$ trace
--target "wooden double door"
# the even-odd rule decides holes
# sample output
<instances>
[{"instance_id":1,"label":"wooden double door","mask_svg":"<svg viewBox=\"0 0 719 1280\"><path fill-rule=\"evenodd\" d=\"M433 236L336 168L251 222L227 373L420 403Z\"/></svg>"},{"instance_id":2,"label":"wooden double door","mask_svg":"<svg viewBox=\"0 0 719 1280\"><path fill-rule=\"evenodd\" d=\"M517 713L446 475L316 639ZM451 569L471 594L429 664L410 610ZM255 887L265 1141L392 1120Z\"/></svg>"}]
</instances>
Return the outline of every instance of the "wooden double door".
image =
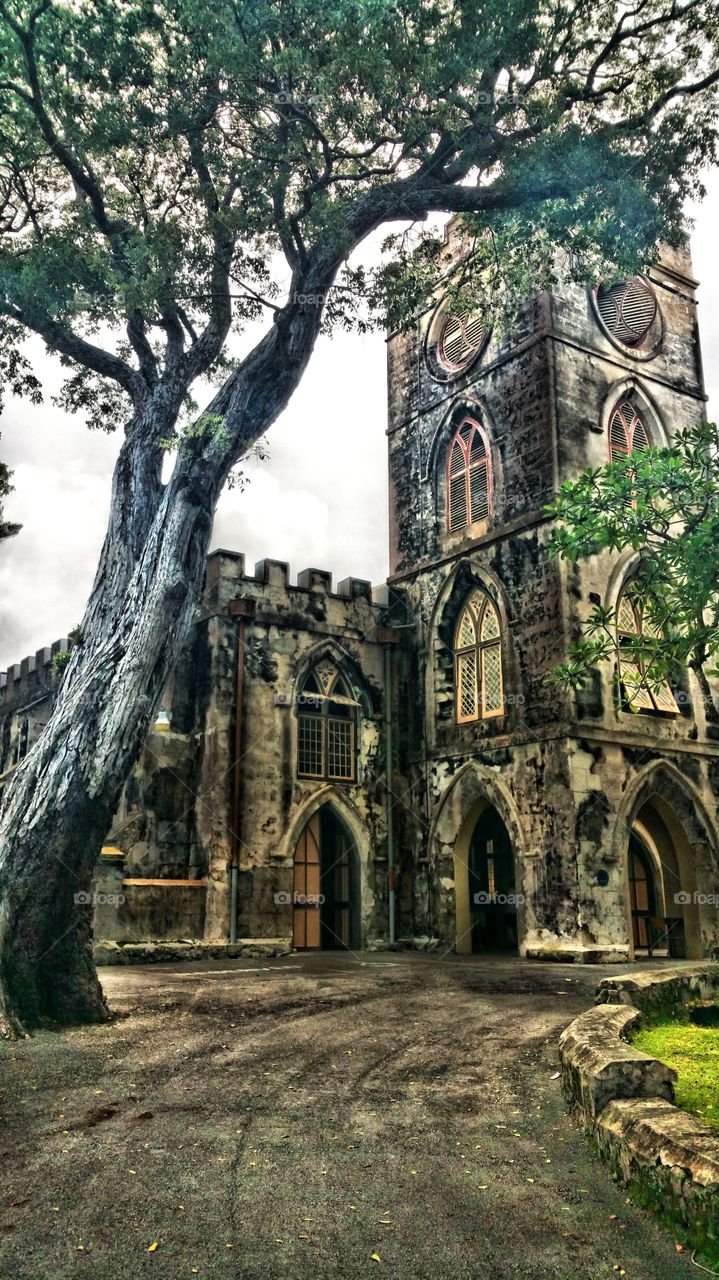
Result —
<instances>
[{"instance_id":1,"label":"wooden double door","mask_svg":"<svg viewBox=\"0 0 719 1280\"><path fill-rule=\"evenodd\" d=\"M293 942L297 949L345 949L358 946L357 878L353 844L344 826L331 809L325 806L310 819L300 835L295 851L294 863Z\"/></svg>"}]
</instances>

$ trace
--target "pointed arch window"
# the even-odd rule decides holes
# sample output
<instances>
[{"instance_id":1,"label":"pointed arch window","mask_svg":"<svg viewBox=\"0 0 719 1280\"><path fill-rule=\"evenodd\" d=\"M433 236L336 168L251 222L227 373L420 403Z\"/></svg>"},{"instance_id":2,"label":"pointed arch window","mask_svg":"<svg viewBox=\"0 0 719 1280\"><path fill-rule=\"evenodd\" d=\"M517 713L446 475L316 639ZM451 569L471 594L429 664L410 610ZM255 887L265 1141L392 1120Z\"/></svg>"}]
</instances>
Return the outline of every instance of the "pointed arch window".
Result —
<instances>
[{"instance_id":1,"label":"pointed arch window","mask_svg":"<svg viewBox=\"0 0 719 1280\"><path fill-rule=\"evenodd\" d=\"M450 532L460 531L487 518L491 507L491 475L489 449L485 435L474 419L466 418L453 438L449 449L447 467L447 519Z\"/></svg>"},{"instance_id":2,"label":"pointed arch window","mask_svg":"<svg viewBox=\"0 0 719 1280\"><path fill-rule=\"evenodd\" d=\"M358 704L341 672L329 659L323 659L307 675L299 691L297 772L300 777L354 782L356 774L356 739Z\"/></svg>"},{"instance_id":3,"label":"pointed arch window","mask_svg":"<svg viewBox=\"0 0 719 1280\"><path fill-rule=\"evenodd\" d=\"M454 652L455 658L456 719L458 724L501 715L503 711L503 685L500 624L498 612L486 593L475 589L468 599L460 615L455 634Z\"/></svg>"},{"instance_id":4,"label":"pointed arch window","mask_svg":"<svg viewBox=\"0 0 719 1280\"><path fill-rule=\"evenodd\" d=\"M611 415L609 427L609 442L610 458L612 462L621 457L635 453L642 454L647 452L652 444L649 432L639 412L631 400L625 399L618 404Z\"/></svg>"},{"instance_id":5,"label":"pointed arch window","mask_svg":"<svg viewBox=\"0 0 719 1280\"><path fill-rule=\"evenodd\" d=\"M620 598L617 610L617 637L620 680L623 697L627 707L634 712L654 712L675 713L679 710L669 683L665 680L648 679L645 664L637 647L637 639L643 637L656 638L657 632L645 616L643 601L627 589Z\"/></svg>"}]
</instances>

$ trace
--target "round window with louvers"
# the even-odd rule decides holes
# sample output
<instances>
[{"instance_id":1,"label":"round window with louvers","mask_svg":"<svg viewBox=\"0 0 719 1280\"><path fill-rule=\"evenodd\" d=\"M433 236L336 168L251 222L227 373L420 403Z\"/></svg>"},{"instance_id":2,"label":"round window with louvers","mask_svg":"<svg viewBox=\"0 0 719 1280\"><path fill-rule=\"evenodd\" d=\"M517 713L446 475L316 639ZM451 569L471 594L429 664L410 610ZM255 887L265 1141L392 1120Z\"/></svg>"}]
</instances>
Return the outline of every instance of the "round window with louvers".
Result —
<instances>
[{"instance_id":1,"label":"round window with louvers","mask_svg":"<svg viewBox=\"0 0 719 1280\"><path fill-rule=\"evenodd\" d=\"M486 327L480 315L468 309L451 308L446 304L440 304L434 314L427 333L426 353L429 370L435 378L442 381L448 381L465 373L470 369L483 351L488 335Z\"/></svg>"},{"instance_id":2,"label":"round window with louvers","mask_svg":"<svg viewBox=\"0 0 719 1280\"><path fill-rule=\"evenodd\" d=\"M653 288L644 277L636 276L612 285L600 285L591 293L596 315L601 327L614 345L639 359L648 359L655 355L660 345L663 334L662 317Z\"/></svg>"}]
</instances>

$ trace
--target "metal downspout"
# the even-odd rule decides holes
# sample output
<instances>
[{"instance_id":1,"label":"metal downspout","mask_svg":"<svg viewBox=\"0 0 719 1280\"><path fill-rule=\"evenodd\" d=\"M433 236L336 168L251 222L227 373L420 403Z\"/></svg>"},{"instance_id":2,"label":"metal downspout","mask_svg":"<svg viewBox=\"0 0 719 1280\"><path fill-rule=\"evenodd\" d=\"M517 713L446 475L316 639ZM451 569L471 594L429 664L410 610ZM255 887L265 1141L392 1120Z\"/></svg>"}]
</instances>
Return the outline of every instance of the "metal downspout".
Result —
<instances>
[{"instance_id":1,"label":"metal downspout","mask_svg":"<svg viewBox=\"0 0 719 1280\"><path fill-rule=\"evenodd\" d=\"M241 816L241 756L243 729L243 711L245 628L243 618L239 616L238 623L237 658L235 697L235 721L233 779L233 803L232 854L230 866L230 905L229 938L230 943L237 943L237 922L238 894Z\"/></svg>"},{"instance_id":2,"label":"metal downspout","mask_svg":"<svg viewBox=\"0 0 719 1280\"><path fill-rule=\"evenodd\" d=\"M393 749L393 724L392 720L393 700L392 671L392 646L387 644L384 652L386 764L387 810L386 814L387 834L388 889L388 939L391 946L396 942L396 888L393 808L394 804Z\"/></svg>"}]
</instances>

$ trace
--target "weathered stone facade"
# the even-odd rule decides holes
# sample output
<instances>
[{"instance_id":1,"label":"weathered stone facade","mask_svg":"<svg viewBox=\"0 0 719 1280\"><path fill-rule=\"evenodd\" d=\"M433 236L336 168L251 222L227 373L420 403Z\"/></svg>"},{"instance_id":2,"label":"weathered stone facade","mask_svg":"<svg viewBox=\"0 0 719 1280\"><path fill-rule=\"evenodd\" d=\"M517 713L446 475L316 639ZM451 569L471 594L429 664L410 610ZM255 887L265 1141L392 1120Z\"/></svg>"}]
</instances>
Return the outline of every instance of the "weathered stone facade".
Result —
<instances>
[{"instance_id":1,"label":"weathered stone facade","mask_svg":"<svg viewBox=\"0 0 719 1280\"><path fill-rule=\"evenodd\" d=\"M360 579L346 579L333 593L329 573L309 568L291 585L286 564L267 560L245 575L242 555L218 550L209 557L204 599L159 719L128 785L99 868L95 932L106 938L286 939L309 926L294 897L315 843L323 889L331 876L346 908L341 938L326 926L324 945L379 946L394 938L448 947L516 946L526 956L624 961L640 946L701 957L719 948L719 846L716 812L719 740L694 679L688 672L671 711L633 712L622 699L616 663L596 671L588 689L571 698L548 679L595 602L616 606L633 570L631 554L594 556L575 568L549 558L550 523L543 510L562 480L609 459L610 420L620 400L633 405L654 445L705 416L694 288L688 253L668 252L648 278L658 307L645 341L633 348L614 336L599 311L596 293L573 286L531 299L511 340L485 339L456 371L437 361L438 310L428 310L413 333L391 336L388 344L390 515L390 579L378 592ZM316 724L302 730L304 681L324 664L345 691L336 704L317 702L351 718L352 778L298 766L298 733L321 733ZM48 650L8 671L0 697L2 768L8 771L40 730L51 704L54 680ZM487 507L457 530L448 516L449 451L464 421L478 424L486 443ZM490 601L499 632L493 652L477 648L479 712L459 715L457 631L470 598ZM344 733L335 723L322 729L325 754ZM644 851L630 861L630 836ZM484 708L494 679L496 704Z\"/></svg>"}]
</instances>

